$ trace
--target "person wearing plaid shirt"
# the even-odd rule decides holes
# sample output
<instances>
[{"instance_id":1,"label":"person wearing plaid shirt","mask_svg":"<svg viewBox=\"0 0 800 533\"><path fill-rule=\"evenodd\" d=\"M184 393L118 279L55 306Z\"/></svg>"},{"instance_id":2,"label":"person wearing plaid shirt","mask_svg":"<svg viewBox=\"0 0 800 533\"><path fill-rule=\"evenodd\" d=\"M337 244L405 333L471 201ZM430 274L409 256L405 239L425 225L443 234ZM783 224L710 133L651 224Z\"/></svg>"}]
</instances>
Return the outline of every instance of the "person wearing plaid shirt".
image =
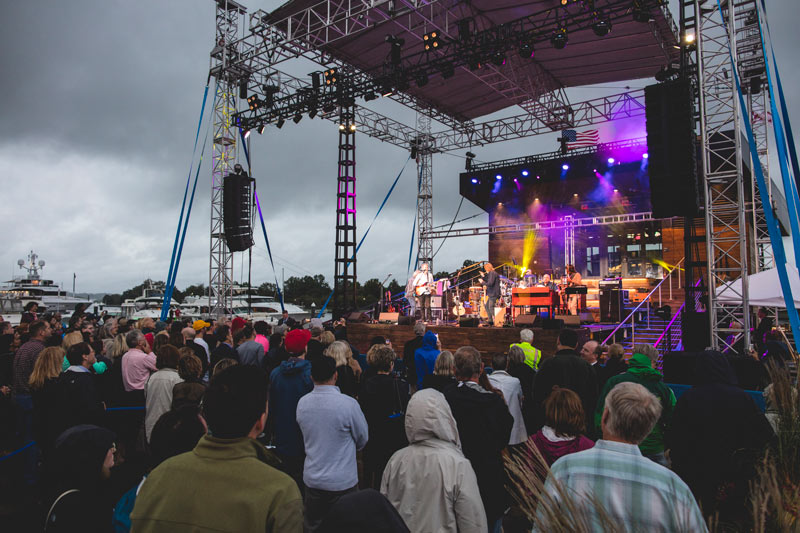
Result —
<instances>
[{"instance_id":1,"label":"person wearing plaid shirt","mask_svg":"<svg viewBox=\"0 0 800 533\"><path fill-rule=\"evenodd\" d=\"M702 514L688 486L672 471L642 456L638 444L649 434L660 415L661 405L657 398L641 385L629 381L615 386L606 397L602 421L603 438L597 442L594 448L565 456L555 462L545 485L545 499L557 504L562 497L574 497L574 503L590 516L596 530L601 530L603 521L608 519L622 526L625 531L670 532L687 531L708 531ZM547 530L547 515L542 505L539 509L535 530Z\"/></svg>"}]
</instances>

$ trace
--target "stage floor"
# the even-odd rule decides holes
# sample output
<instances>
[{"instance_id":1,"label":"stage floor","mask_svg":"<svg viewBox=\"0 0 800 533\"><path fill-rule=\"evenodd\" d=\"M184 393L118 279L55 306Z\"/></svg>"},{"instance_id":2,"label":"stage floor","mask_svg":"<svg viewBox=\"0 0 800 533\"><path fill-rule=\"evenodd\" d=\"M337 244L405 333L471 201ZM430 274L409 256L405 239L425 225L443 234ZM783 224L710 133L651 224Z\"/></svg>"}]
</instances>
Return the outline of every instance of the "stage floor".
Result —
<instances>
[{"instance_id":1,"label":"stage floor","mask_svg":"<svg viewBox=\"0 0 800 533\"><path fill-rule=\"evenodd\" d=\"M492 354L499 352L507 352L510 345L520 341L519 334L523 327L462 327L451 325L429 325L427 329L439 335L443 350L455 351L462 346L472 346L479 350L486 361L490 361ZM402 356L404 344L415 337L412 325L349 323L347 327L348 339L361 353L366 353L370 346L370 341L377 335L390 340L396 353ZM553 354L556 350L556 343L559 330L529 327L534 333L534 340L532 344L546 353ZM603 326L596 324L589 327L581 327L575 328L581 343L591 339L602 341L617 325Z\"/></svg>"}]
</instances>

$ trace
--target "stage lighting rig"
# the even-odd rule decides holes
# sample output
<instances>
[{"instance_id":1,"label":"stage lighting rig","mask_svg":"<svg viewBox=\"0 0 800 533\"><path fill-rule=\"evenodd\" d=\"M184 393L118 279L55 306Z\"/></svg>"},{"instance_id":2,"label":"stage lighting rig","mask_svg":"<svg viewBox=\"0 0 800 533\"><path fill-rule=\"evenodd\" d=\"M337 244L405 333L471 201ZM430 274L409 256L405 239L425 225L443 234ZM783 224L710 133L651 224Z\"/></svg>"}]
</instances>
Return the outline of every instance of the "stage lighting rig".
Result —
<instances>
[{"instance_id":1,"label":"stage lighting rig","mask_svg":"<svg viewBox=\"0 0 800 533\"><path fill-rule=\"evenodd\" d=\"M649 23L652 18L649 11L645 6L643 0L634 0L632 4L632 17L634 21L642 23Z\"/></svg>"},{"instance_id":2,"label":"stage lighting rig","mask_svg":"<svg viewBox=\"0 0 800 533\"><path fill-rule=\"evenodd\" d=\"M525 38L520 42L518 50L520 56L524 59L532 59L535 53L534 46L532 40Z\"/></svg>"},{"instance_id":3,"label":"stage lighting rig","mask_svg":"<svg viewBox=\"0 0 800 533\"><path fill-rule=\"evenodd\" d=\"M293 122L296 124L300 122L301 121L303 117L302 113L298 112L297 112L293 118Z\"/></svg>"},{"instance_id":4,"label":"stage lighting rig","mask_svg":"<svg viewBox=\"0 0 800 533\"><path fill-rule=\"evenodd\" d=\"M606 18L602 17L602 15L597 12L593 13L594 17L594 21L592 25L592 30L598 37L602 37L607 35L611 32L612 26L610 21Z\"/></svg>"},{"instance_id":5,"label":"stage lighting rig","mask_svg":"<svg viewBox=\"0 0 800 533\"><path fill-rule=\"evenodd\" d=\"M400 66L402 59L402 47L405 43L404 39L397 37L393 35L387 35L384 41L390 44L390 52L389 56L390 62L393 68L397 68Z\"/></svg>"},{"instance_id":6,"label":"stage lighting rig","mask_svg":"<svg viewBox=\"0 0 800 533\"><path fill-rule=\"evenodd\" d=\"M257 95L252 95L247 98L248 105L250 110L252 111L257 109L261 106L261 102Z\"/></svg>"},{"instance_id":7,"label":"stage lighting rig","mask_svg":"<svg viewBox=\"0 0 800 533\"><path fill-rule=\"evenodd\" d=\"M331 86L337 83L338 76L338 72L336 68L332 68L324 71L325 86Z\"/></svg>"},{"instance_id":8,"label":"stage lighting rig","mask_svg":"<svg viewBox=\"0 0 800 533\"><path fill-rule=\"evenodd\" d=\"M465 170L467 171L471 171L472 169L472 165L473 161L476 156L475 154L470 151L469 150L466 154Z\"/></svg>"},{"instance_id":9,"label":"stage lighting rig","mask_svg":"<svg viewBox=\"0 0 800 533\"><path fill-rule=\"evenodd\" d=\"M436 50L440 47L441 43L440 39L440 35L438 31L434 30L434 31L424 34L423 37L424 48L426 52L428 52Z\"/></svg>"},{"instance_id":10,"label":"stage lighting rig","mask_svg":"<svg viewBox=\"0 0 800 533\"><path fill-rule=\"evenodd\" d=\"M568 33L565 27L561 26L553 33L550 40L552 45L555 49L564 49L568 42Z\"/></svg>"}]
</instances>

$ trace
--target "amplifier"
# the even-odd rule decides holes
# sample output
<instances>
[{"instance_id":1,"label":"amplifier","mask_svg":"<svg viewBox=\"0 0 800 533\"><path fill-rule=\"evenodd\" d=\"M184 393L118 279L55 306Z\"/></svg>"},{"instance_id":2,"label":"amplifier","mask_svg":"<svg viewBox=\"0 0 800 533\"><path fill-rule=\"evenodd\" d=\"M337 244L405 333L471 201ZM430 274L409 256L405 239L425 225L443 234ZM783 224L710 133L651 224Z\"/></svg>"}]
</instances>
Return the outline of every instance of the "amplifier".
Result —
<instances>
[{"instance_id":1,"label":"amplifier","mask_svg":"<svg viewBox=\"0 0 800 533\"><path fill-rule=\"evenodd\" d=\"M617 288L622 289L622 278L606 278L598 282L598 288Z\"/></svg>"},{"instance_id":2,"label":"amplifier","mask_svg":"<svg viewBox=\"0 0 800 533\"><path fill-rule=\"evenodd\" d=\"M573 287L566 287L565 291L567 295L584 295L588 294L588 286L575 286Z\"/></svg>"},{"instance_id":3,"label":"amplifier","mask_svg":"<svg viewBox=\"0 0 800 533\"><path fill-rule=\"evenodd\" d=\"M379 316L379 323L390 323L397 324L399 320L399 313L395 312L395 313L382 312Z\"/></svg>"}]
</instances>

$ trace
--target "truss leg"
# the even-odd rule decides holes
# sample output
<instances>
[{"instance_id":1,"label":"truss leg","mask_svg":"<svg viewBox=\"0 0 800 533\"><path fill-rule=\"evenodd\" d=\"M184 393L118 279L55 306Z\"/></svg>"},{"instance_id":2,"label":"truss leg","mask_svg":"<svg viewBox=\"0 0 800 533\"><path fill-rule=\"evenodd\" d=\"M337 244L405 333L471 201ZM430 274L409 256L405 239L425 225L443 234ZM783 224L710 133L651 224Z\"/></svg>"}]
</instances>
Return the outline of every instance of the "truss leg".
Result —
<instances>
[{"instance_id":1,"label":"truss leg","mask_svg":"<svg viewBox=\"0 0 800 533\"><path fill-rule=\"evenodd\" d=\"M236 55L235 50L241 13L239 9L227 7L226 2L217 2L216 13L216 34L217 52L212 55L212 66L211 71L218 81L213 116L213 143L212 168L209 280L209 307L212 316L217 317L228 314L231 308L233 277L233 254L228 250L224 235L223 202L223 180L230 172L236 160L237 150L237 131L232 122L232 115L236 112L238 81L230 77L226 67Z\"/></svg>"},{"instance_id":2,"label":"truss leg","mask_svg":"<svg viewBox=\"0 0 800 533\"><path fill-rule=\"evenodd\" d=\"M736 58L736 41L737 7L732 1L724 2L722 15L715 9L706 9L700 0L696 0L693 7L697 23L697 45L701 135L704 176L707 265L709 293L709 311L711 347L721 350L731 349L740 340L748 347L750 340L750 321L748 287L747 219L745 212L745 192L739 130L740 112L734 80L730 72L729 44ZM716 296L724 292L728 295L735 293L731 287L735 280L741 280L741 290L735 294L742 302L733 304L721 304Z\"/></svg>"},{"instance_id":3,"label":"truss leg","mask_svg":"<svg viewBox=\"0 0 800 533\"><path fill-rule=\"evenodd\" d=\"M355 113L354 106L342 106L340 114L337 188L336 229L336 242L333 314L335 319L356 308L356 248L357 244L356 233L356 189L355 156Z\"/></svg>"},{"instance_id":4,"label":"truss leg","mask_svg":"<svg viewBox=\"0 0 800 533\"><path fill-rule=\"evenodd\" d=\"M418 236L418 264L427 263L432 272L433 250L433 239L429 236L433 226L433 206L432 201L433 191L432 162L434 147L434 140L431 134L431 118L423 113L417 114L416 126L418 134L416 145L418 151L417 164L419 187L417 202Z\"/></svg>"}]
</instances>

